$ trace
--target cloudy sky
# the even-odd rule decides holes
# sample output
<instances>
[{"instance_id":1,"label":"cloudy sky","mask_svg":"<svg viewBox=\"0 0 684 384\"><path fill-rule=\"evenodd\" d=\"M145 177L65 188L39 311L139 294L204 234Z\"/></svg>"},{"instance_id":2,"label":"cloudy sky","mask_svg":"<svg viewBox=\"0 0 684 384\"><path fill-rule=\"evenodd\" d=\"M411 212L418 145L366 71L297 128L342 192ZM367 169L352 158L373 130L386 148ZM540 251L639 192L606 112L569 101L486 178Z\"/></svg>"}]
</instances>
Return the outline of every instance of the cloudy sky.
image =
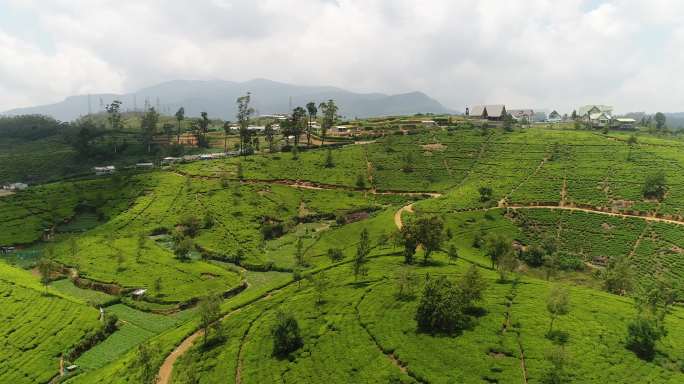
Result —
<instances>
[{"instance_id":1,"label":"cloudy sky","mask_svg":"<svg viewBox=\"0 0 684 384\"><path fill-rule=\"evenodd\" d=\"M684 20L684 1L678 0L415 0L197 0L193 1L155 0L0 0L0 110L59 101L68 95L104 92L127 92L171 79L221 79L239 81L262 78L305 85L335 85L352 91L397 93L420 90L437 99L448 107L459 110L472 103L504 103L512 107L554 108L566 112L581 104L601 103L614 105L618 111L684 111Z\"/></svg>"}]
</instances>

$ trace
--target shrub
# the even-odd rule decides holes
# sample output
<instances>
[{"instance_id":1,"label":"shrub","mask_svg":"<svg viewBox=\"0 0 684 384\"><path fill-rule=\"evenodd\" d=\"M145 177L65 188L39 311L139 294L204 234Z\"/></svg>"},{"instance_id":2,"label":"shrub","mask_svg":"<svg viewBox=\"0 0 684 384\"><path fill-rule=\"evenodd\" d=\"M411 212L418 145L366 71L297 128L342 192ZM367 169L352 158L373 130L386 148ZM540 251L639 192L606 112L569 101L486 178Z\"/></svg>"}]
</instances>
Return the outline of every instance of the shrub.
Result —
<instances>
[{"instance_id":1,"label":"shrub","mask_svg":"<svg viewBox=\"0 0 684 384\"><path fill-rule=\"evenodd\" d=\"M182 228L183 235L192 237L196 236L201 226L200 220L197 216L193 215L187 215L182 217L179 224Z\"/></svg>"},{"instance_id":2,"label":"shrub","mask_svg":"<svg viewBox=\"0 0 684 384\"><path fill-rule=\"evenodd\" d=\"M666 184L666 179L664 174L661 170L655 173L647 176L642 190L644 198L648 198L662 200L664 197L667 189Z\"/></svg>"},{"instance_id":3,"label":"shrub","mask_svg":"<svg viewBox=\"0 0 684 384\"><path fill-rule=\"evenodd\" d=\"M534 267L538 267L542 266L543 262L544 252L540 247L536 246L530 246L529 248L521 253L521 259L530 266Z\"/></svg>"},{"instance_id":4,"label":"shrub","mask_svg":"<svg viewBox=\"0 0 684 384\"><path fill-rule=\"evenodd\" d=\"M493 192L492 188L488 187L479 187L478 191L480 195L480 201L482 202L486 202L491 200L492 198Z\"/></svg>"},{"instance_id":5,"label":"shrub","mask_svg":"<svg viewBox=\"0 0 684 384\"><path fill-rule=\"evenodd\" d=\"M262 235L265 240L268 240L280 237L285 233L285 229L283 223L279 222L267 222L262 225L261 230Z\"/></svg>"},{"instance_id":6,"label":"shrub","mask_svg":"<svg viewBox=\"0 0 684 384\"><path fill-rule=\"evenodd\" d=\"M331 260L332 262L336 262L342 260L344 257L343 251L341 249L337 248L329 248L327 251L327 255Z\"/></svg>"},{"instance_id":7,"label":"shrub","mask_svg":"<svg viewBox=\"0 0 684 384\"><path fill-rule=\"evenodd\" d=\"M636 353L640 358L648 360L652 359L655 353L655 345L658 340L666 335L666 331L655 318L643 316L640 316L628 324L626 344L627 348Z\"/></svg>"}]
</instances>

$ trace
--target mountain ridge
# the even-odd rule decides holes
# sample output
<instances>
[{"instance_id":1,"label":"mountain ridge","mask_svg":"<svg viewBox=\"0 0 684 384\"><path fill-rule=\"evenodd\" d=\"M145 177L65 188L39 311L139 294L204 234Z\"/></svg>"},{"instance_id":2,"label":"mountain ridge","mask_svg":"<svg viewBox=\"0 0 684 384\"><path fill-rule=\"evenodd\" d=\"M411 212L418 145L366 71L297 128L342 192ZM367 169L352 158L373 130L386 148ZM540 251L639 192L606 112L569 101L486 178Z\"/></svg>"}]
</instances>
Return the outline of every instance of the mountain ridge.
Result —
<instances>
[{"instance_id":1,"label":"mountain ridge","mask_svg":"<svg viewBox=\"0 0 684 384\"><path fill-rule=\"evenodd\" d=\"M33 114L44 114L63 121L70 121L87 114L89 110L95 113L103 110L105 105L117 99L121 100L123 111L143 110L146 105L157 107L164 114L174 114L182 105L188 116L198 116L205 111L211 116L229 120L234 119L236 108L235 102L236 98L251 91L252 96L252 105L259 114L286 113L296 106L302 106L311 101L318 103L333 98L340 108L339 113L346 117L368 117L400 114L405 115L419 113L445 113L452 112L438 101L419 91L415 91L397 94L371 93L359 93L332 86L305 86L289 84L261 78L257 78L242 82L223 80L190 80L180 79L168 81L142 88L135 92L119 94L113 93L68 96L62 101L56 103L12 109L2 113L8 115Z\"/></svg>"}]
</instances>

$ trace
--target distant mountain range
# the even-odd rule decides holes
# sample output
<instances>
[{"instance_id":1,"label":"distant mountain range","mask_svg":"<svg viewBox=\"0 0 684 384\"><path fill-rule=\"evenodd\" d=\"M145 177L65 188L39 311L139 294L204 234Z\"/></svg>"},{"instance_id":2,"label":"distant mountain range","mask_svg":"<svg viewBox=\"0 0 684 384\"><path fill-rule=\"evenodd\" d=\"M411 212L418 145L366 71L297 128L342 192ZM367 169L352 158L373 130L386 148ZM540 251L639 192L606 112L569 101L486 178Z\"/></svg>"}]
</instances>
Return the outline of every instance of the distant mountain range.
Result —
<instances>
[{"instance_id":1,"label":"distant mountain range","mask_svg":"<svg viewBox=\"0 0 684 384\"><path fill-rule=\"evenodd\" d=\"M63 121L70 121L87 114L89 110L94 113L104 111L104 106L115 100L120 100L124 111L143 110L146 105L157 107L162 114L173 114L182 106L188 116L199 116L201 112L206 111L210 117L219 117L226 120L234 120L236 112L236 99L250 91L252 96L252 105L259 114L286 113L296 106L302 106L311 101L318 103L331 99L335 100L339 107L339 113L347 118L424 113L446 113L450 111L437 101L421 92L415 92L393 95L377 93L357 93L330 86L301 86L276 82L264 79L257 79L244 82L236 82L217 80L204 81L194 80L176 80L145 88L133 93L118 94L98 94L71 96L59 103L15 109L3 112L8 115L33 114L44 114Z\"/></svg>"}]
</instances>

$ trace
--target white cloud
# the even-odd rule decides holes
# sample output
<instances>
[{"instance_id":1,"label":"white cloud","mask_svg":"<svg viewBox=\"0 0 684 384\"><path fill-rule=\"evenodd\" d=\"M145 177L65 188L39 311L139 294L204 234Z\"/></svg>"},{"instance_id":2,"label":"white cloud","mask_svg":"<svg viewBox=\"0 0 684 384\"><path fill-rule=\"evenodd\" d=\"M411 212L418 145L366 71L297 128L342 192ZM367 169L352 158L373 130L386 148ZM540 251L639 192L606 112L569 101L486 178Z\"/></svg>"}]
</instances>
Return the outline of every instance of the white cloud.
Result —
<instances>
[{"instance_id":1,"label":"white cloud","mask_svg":"<svg viewBox=\"0 0 684 384\"><path fill-rule=\"evenodd\" d=\"M684 23L677 15L684 13L684 2L672 0L564 0L462 0L411 1L407 0L313 0L305 1L249 0L163 1L11 0L5 7L27 10L36 17L25 24L35 23L55 44L49 51L36 42L21 40L10 30L0 30L0 109L56 101L73 93L133 90L162 81L181 78L217 78L243 80L259 77L302 84L330 84L357 91L403 92L421 90L439 99L447 106L462 110L468 103L503 102L511 106L551 108L569 112L579 104L596 102L614 104L618 110L684 110L677 97L684 93L684 80L676 76L683 63Z\"/></svg>"}]
</instances>

